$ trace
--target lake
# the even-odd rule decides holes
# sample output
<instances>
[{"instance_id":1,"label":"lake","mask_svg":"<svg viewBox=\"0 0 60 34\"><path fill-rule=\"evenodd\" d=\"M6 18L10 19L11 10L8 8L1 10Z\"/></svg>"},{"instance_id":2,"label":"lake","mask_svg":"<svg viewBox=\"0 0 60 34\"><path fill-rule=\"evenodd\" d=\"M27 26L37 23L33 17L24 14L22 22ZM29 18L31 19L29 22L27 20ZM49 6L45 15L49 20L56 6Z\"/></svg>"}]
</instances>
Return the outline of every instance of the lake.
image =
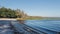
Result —
<instances>
[{"instance_id":1,"label":"lake","mask_svg":"<svg viewBox=\"0 0 60 34\"><path fill-rule=\"evenodd\" d=\"M13 21L10 21L10 20L0 20L0 34L14 34L14 32L15 30L12 28L11 24L13 24L14 27L16 27L16 28L19 32L25 32L25 34L28 33L28 34L31 34L30 32L25 32L25 28L24 27L25 27L25 25L29 26L31 28L39 32L43 32L47 34L60 34L60 20L25 20L25 23L23 24L23 25L22 24L19 24L19 21L16 21L16 20L15 21L14 20ZM13 22L11 23L11 22ZM24 25L24 24L26 24ZM24 25L24 26L23 25Z\"/></svg>"},{"instance_id":2,"label":"lake","mask_svg":"<svg viewBox=\"0 0 60 34\"><path fill-rule=\"evenodd\" d=\"M7 20L0 20L0 34L13 34L14 33L11 26L11 22L10 24L11 21Z\"/></svg>"},{"instance_id":3,"label":"lake","mask_svg":"<svg viewBox=\"0 0 60 34\"><path fill-rule=\"evenodd\" d=\"M28 20L24 21L27 22L25 24L32 28L37 29L37 30L45 32L49 34L56 34L58 31L60 34L60 20Z\"/></svg>"}]
</instances>

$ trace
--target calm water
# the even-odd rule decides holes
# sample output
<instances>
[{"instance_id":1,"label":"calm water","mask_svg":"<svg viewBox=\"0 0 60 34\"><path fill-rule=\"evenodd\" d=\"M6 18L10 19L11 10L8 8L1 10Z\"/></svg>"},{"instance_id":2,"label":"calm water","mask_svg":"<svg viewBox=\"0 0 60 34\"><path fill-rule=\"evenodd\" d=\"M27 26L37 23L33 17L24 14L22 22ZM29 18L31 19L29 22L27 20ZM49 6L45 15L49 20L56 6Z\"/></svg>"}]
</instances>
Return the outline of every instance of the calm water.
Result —
<instances>
[{"instance_id":1,"label":"calm water","mask_svg":"<svg viewBox=\"0 0 60 34\"><path fill-rule=\"evenodd\" d=\"M55 32L60 32L60 20L28 20L24 21L27 22L25 24L31 27L44 32L52 34L55 34Z\"/></svg>"},{"instance_id":2,"label":"calm water","mask_svg":"<svg viewBox=\"0 0 60 34\"><path fill-rule=\"evenodd\" d=\"M36 29L36 31L39 31L40 33L40 31L44 32L48 34L57 34L57 32L60 32L60 20L26 20L24 24L34 29ZM13 30L11 25L11 21L7 20L7 21L0 20L0 34L14 34L14 30ZM24 33L24 29L23 27L22 29L23 25L19 24L18 21L12 21L12 24L17 27L16 29L20 29L22 33L23 31ZM20 30L18 30L18 31L19 31ZM27 31L27 33L28 33L28 32ZM30 32L29 31L29 33L30 33Z\"/></svg>"}]
</instances>

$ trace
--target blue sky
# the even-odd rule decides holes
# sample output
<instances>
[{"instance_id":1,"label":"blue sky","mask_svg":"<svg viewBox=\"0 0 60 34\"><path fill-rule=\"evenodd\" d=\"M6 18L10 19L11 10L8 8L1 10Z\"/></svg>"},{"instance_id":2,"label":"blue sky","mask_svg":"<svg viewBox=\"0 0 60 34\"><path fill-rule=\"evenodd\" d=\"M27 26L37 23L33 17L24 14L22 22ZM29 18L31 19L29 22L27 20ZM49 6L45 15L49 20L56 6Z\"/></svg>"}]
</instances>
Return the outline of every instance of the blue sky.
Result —
<instances>
[{"instance_id":1,"label":"blue sky","mask_svg":"<svg viewBox=\"0 0 60 34\"><path fill-rule=\"evenodd\" d=\"M0 0L0 6L2 6L13 9L17 9L18 8L22 10L29 15L34 16L38 16L51 17L60 17L60 0Z\"/></svg>"}]
</instances>

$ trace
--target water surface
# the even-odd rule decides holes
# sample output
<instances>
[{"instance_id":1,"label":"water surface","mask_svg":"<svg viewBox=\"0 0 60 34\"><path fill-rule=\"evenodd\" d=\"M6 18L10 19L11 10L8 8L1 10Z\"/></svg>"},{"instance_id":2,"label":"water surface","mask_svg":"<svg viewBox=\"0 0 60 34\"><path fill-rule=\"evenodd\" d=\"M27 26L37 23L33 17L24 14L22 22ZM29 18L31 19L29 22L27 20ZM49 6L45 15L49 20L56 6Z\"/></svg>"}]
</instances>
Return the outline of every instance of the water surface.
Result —
<instances>
[{"instance_id":1,"label":"water surface","mask_svg":"<svg viewBox=\"0 0 60 34\"><path fill-rule=\"evenodd\" d=\"M49 33L53 32L51 33L56 32L60 32L60 20L26 20L26 23L25 24L29 26L38 30L41 30L45 32Z\"/></svg>"}]
</instances>

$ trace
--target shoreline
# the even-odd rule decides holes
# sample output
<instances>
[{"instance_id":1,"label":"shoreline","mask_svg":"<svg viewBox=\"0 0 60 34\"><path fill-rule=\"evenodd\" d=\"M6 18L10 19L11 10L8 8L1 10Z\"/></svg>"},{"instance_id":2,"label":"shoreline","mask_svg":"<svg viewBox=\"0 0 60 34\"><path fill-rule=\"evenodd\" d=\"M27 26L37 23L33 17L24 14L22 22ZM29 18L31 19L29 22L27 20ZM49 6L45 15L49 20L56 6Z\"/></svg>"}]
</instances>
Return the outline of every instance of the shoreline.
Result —
<instances>
[{"instance_id":1,"label":"shoreline","mask_svg":"<svg viewBox=\"0 0 60 34\"><path fill-rule=\"evenodd\" d=\"M20 18L20 20L15 18L16 19L10 18L12 19L8 18L0 18L0 20L15 20L20 21L18 22L22 24L26 21L25 20L21 20Z\"/></svg>"},{"instance_id":2,"label":"shoreline","mask_svg":"<svg viewBox=\"0 0 60 34\"><path fill-rule=\"evenodd\" d=\"M0 20L16 20L18 19L7 18L0 18Z\"/></svg>"}]
</instances>

